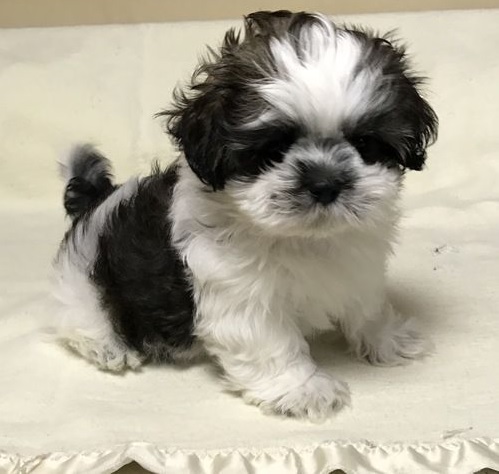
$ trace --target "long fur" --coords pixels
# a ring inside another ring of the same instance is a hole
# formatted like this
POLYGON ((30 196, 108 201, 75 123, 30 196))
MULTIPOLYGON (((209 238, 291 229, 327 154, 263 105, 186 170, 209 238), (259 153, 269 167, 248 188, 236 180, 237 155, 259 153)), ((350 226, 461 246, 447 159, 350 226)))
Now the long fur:
POLYGON ((83 144, 74 147, 69 153, 66 161, 60 164, 60 173, 66 184, 64 195, 64 207, 68 215, 73 218, 78 216, 101 201, 113 191, 114 187, 111 182, 112 178, 111 167, 111 163, 93 147, 87 144, 83 144))
POLYGON ((155 170, 151 176, 116 187, 111 181, 107 161, 92 148, 84 147, 73 156, 66 178, 66 211, 75 219, 63 242, 56 261, 62 317, 60 339, 101 368, 111 370, 138 367, 144 360, 175 361, 190 359, 205 349, 222 366, 226 388, 241 393, 246 401, 260 406, 264 411, 321 420, 350 402, 348 386, 317 367, 310 354, 307 338, 320 331, 341 328, 356 355, 374 364, 395 365, 423 355, 428 345, 411 322, 399 317, 385 297, 385 266, 396 236, 399 196, 405 170, 422 168, 426 158, 425 148, 436 139, 437 117, 418 90, 421 80, 410 69, 404 49, 392 40, 366 31, 338 26, 322 15, 282 11, 254 13, 245 19, 244 34, 229 31, 221 47, 204 61, 185 90, 176 93, 174 107, 166 111, 167 128, 183 154, 168 170, 155 170))

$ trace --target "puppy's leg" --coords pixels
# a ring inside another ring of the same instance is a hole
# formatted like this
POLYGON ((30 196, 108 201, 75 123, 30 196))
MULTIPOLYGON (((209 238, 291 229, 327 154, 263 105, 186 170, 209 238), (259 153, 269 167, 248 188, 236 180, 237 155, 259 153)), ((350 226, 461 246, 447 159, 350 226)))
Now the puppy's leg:
POLYGON ((390 366, 401 365, 407 363, 411 360, 425 356, 431 348, 431 344, 420 334, 416 327, 416 322, 413 318, 405 320, 396 312, 388 301, 384 301, 381 305, 374 305, 371 313, 367 313, 367 307, 358 312, 349 314, 348 319, 342 322, 344 333, 353 351, 359 358, 364 359, 373 365, 390 366))
POLYGON ((111 332, 97 333, 98 332, 91 333, 85 332, 80 329, 73 332, 62 333, 59 337, 60 342, 71 350, 77 353, 102 370, 113 372, 120 372, 129 369, 135 370, 143 363, 138 353, 129 349, 111 332))
POLYGON ((229 310, 220 308, 219 304, 223 299, 221 295, 212 295, 212 304, 203 303, 204 308, 211 306, 213 317, 206 313, 200 319, 197 332, 202 337, 209 352, 217 358, 224 370, 228 388, 233 391, 241 392, 246 402, 260 406, 264 412, 269 412, 307 418, 316 421, 322 420, 349 403, 350 396, 347 385, 319 369, 311 358, 308 345, 303 336, 293 321, 284 315, 277 316, 269 313, 263 306, 248 302, 244 305, 239 304, 229 310))
POLYGON ((64 346, 79 354, 87 360, 102 370, 118 372, 128 369, 137 369, 142 363, 140 355, 135 351, 126 346, 115 332, 108 315, 101 306, 99 297, 85 274, 70 264, 60 264, 55 295, 58 301, 58 320, 56 338, 64 346))
POLYGON ((61 171, 66 183, 64 202, 66 211, 75 221, 62 242, 54 264, 55 274, 55 296, 59 304, 58 311, 59 319, 56 329, 57 339, 65 346, 78 353, 101 369, 112 371, 121 371, 127 368, 136 369, 142 362, 137 353, 128 347, 124 343, 114 330, 108 314, 102 306, 101 298, 92 282, 92 274, 97 256, 100 236, 114 210, 137 193, 138 181, 133 178, 118 188, 111 183, 110 162, 90 145, 76 146, 61 166, 61 171))

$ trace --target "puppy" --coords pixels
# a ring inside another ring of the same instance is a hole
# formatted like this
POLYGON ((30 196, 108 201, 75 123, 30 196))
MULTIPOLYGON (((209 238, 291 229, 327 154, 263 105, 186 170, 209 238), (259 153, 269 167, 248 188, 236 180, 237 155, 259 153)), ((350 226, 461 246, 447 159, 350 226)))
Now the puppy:
POLYGON ((115 371, 138 367, 143 361, 186 361, 206 350, 221 365, 227 387, 264 411, 322 420, 350 402, 347 385, 319 368, 311 357, 307 337, 339 327, 356 355, 374 364, 395 365, 423 355, 427 344, 414 328, 394 311, 385 295, 385 267, 396 233, 399 197, 405 170, 422 170, 426 157, 425 149, 437 138, 437 116, 418 90, 422 80, 411 71, 403 47, 368 31, 337 26, 324 15, 281 11, 252 13, 245 20, 243 33, 229 30, 218 53, 211 50, 184 91, 176 91, 174 107, 159 114, 166 117, 167 128, 182 154, 165 172, 158 169, 144 179, 133 178, 121 186, 112 184, 109 161, 88 145, 75 148, 63 170, 66 182, 64 207, 73 220, 56 257, 57 295, 61 303, 60 340, 100 368, 115 371))

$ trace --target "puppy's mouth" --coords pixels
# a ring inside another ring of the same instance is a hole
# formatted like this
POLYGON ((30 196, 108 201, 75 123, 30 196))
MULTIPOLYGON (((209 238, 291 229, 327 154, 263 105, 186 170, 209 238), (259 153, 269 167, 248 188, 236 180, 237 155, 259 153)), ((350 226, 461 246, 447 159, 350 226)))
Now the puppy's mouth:
POLYGON ((375 203, 375 199, 356 203, 345 191, 343 195, 333 200, 326 198, 318 200, 310 197, 308 193, 303 192, 285 193, 273 193, 270 197, 272 213, 279 218, 279 226, 286 227, 298 227, 301 233, 329 232, 352 225, 359 225, 375 203))
POLYGON ((355 205, 351 211, 349 208, 352 203, 352 198, 351 191, 339 191, 335 189, 317 190, 312 193, 307 189, 299 188, 294 191, 277 193, 272 193, 270 197, 271 204, 274 211, 284 216, 292 214, 313 217, 320 221, 325 221, 335 215, 339 216, 344 213, 349 214, 350 212, 356 215, 360 216, 360 210, 355 205))

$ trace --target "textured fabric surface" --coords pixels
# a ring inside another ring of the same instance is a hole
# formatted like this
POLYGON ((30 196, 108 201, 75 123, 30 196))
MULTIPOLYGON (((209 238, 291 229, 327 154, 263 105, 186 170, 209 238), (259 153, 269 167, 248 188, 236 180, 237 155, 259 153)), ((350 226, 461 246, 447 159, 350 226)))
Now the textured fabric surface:
POLYGON ((0 32, 0 472, 71 473, 108 473, 133 460, 154 472, 279 472, 324 473, 340 468, 349 473, 468 473, 487 467, 499 469, 499 336, 499 185, 499 56, 499 10, 369 16, 348 19, 385 30, 398 28, 416 58, 417 67, 431 76, 427 95, 441 119, 440 140, 431 150, 426 171, 408 175, 403 205, 405 210, 397 253, 390 265, 390 295, 402 313, 420 318, 424 332, 432 338, 436 349, 431 357, 402 368, 374 368, 352 359, 332 334, 317 339, 312 350, 320 364, 351 384, 354 405, 323 425, 261 415, 259 410, 224 392, 209 362, 182 369, 166 366, 146 367, 140 372, 116 377, 99 371, 51 342, 48 329, 53 312, 49 292, 50 263, 66 225, 61 208, 62 184, 57 180, 56 159, 73 141, 90 140, 112 158, 119 179, 146 170, 154 157, 166 163, 175 153, 152 115, 169 102, 174 84, 189 75, 205 43, 216 44, 231 22, 11 30, 0 32))

